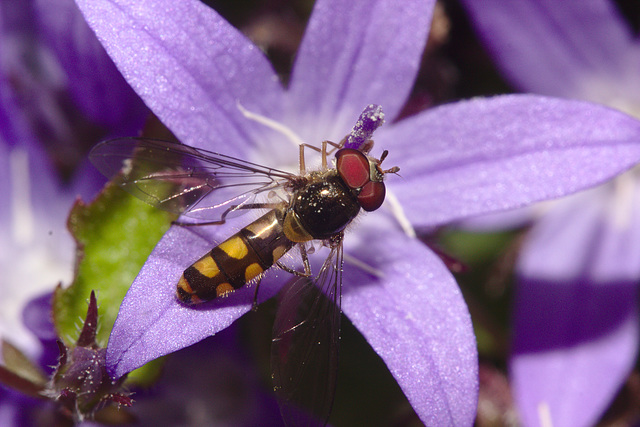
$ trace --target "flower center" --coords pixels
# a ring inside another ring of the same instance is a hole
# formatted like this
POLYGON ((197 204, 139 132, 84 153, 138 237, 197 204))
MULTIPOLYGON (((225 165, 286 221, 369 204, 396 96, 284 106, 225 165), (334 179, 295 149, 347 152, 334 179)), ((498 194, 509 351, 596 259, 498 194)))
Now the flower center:
MULTIPOLYGON (((272 119, 250 111, 245 108, 237 101, 237 107, 246 118, 261 124, 283 135, 285 139, 294 145, 298 148, 306 142, 294 131, 284 124, 272 119)), ((408 237, 415 238, 416 234, 415 230, 405 214, 401 204, 391 189, 387 189, 384 205, 389 209, 392 215, 398 224, 408 237)), ((376 112, 372 117, 373 121, 383 121, 383 115, 380 108, 376 109, 372 109, 373 105, 366 108, 376 112)), ((292 172, 296 172, 299 170, 287 164, 278 169, 292 172)), ((361 119, 356 125, 351 134, 363 131, 357 126, 361 124, 361 119)))

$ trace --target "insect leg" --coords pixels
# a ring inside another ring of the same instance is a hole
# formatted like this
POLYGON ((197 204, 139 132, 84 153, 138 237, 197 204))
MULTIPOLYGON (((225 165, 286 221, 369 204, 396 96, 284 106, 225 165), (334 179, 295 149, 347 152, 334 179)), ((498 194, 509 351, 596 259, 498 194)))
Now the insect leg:
POLYGON ((322 170, 326 170, 327 168, 327 142, 325 139, 322 143, 321 159, 322 165, 322 170))
POLYGON ((346 141, 346 136, 340 143, 336 143, 328 140, 322 142, 332 146, 333 148, 329 151, 326 153, 329 155, 333 153, 337 150, 344 147, 344 145, 346 141))
POLYGON ((254 311, 254 312, 258 310, 258 302, 257 304, 258 292, 259 286, 263 276, 261 275, 262 276, 258 277, 255 285, 254 297, 252 305, 252 311, 254 311))
POLYGON ((275 264, 280 268, 289 273, 299 277, 310 277, 312 274, 309 260, 307 254, 306 249, 303 245, 299 245, 301 256, 303 261, 304 271, 302 272, 292 269, 283 264, 278 261, 275 264))
POLYGON ((220 225, 225 224, 227 215, 231 212, 240 209, 275 209, 280 207, 283 203, 250 203, 252 204, 236 205, 231 205, 221 216, 220 220, 214 221, 201 222, 193 223, 189 223, 178 221, 173 221, 173 225, 188 227, 195 226, 220 225))
POLYGON ((306 174, 306 169, 304 153, 304 147, 308 145, 303 143, 299 145, 299 157, 300 175, 302 176, 306 174))
POLYGON ((325 170, 327 169, 327 155, 333 153, 337 149, 341 148, 343 144, 342 143, 338 144, 331 141, 326 140, 322 142, 322 147, 321 149, 313 145, 303 143, 299 145, 300 153, 299 159, 300 167, 300 174, 302 175, 306 174, 305 160, 304 155, 304 148, 306 147, 312 149, 317 152, 321 153, 322 159, 322 169, 325 170), (327 146, 328 144, 334 147, 330 152, 327 152, 327 146))
POLYGON ((306 248, 304 245, 300 245, 300 249, 301 255, 303 261, 305 277, 307 277, 311 276, 311 269, 309 260, 307 255, 306 248))

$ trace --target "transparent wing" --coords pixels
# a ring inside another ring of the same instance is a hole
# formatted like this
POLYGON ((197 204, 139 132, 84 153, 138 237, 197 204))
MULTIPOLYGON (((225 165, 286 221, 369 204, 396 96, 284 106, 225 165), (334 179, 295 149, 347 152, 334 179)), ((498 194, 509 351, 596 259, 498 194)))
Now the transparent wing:
POLYGON ((331 250, 316 279, 301 278, 291 282, 283 290, 274 325, 271 353, 271 363, 274 386, 283 418, 288 426, 325 426, 332 408, 335 391, 337 372, 340 325, 340 299, 343 257, 341 243, 331 250))
POLYGON ((99 171, 109 178, 114 178, 122 188, 147 203, 167 211, 199 219, 214 220, 235 210, 254 199, 256 194, 281 187, 283 183, 295 177, 293 174, 209 151, 188 146, 180 143, 146 138, 121 138, 103 142, 95 146, 90 153, 90 159, 99 171))

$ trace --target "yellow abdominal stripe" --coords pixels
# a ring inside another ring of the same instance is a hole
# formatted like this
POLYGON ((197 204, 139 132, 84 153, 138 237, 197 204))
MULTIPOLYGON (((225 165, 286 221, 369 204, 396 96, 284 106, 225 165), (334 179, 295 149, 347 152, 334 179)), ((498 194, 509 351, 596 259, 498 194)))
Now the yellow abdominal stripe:
POLYGON ((199 271, 203 275, 209 278, 215 277, 220 271, 216 263, 210 255, 207 255, 199 260, 193 264, 193 267, 199 271))
POLYGON ((247 283, 263 272, 263 270, 261 266, 257 263, 252 263, 246 268, 245 273, 245 280, 247 283))
POLYGON ((185 292, 189 294, 193 294, 193 290, 188 282, 184 277, 184 275, 182 275, 179 280, 177 287, 180 288, 185 292))
POLYGON ((245 257, 248 253, 248 249, 246 245, 240 237, 232 237, 219 245, 219 248, 223 251, 229 256, 236 259, 241 259, 245 257))
POLYGON ((273 249, 272 253, 273 259, 274 261, 278 260, 283 256, 286 251, 286 247, 281 245, 273 249))
POLYGON ((222 283, 216 287, 216 295, 219 297, 224 296, 229 293, 234 291, 235 290, 230 284, 225 282, 226 283, 222 283))

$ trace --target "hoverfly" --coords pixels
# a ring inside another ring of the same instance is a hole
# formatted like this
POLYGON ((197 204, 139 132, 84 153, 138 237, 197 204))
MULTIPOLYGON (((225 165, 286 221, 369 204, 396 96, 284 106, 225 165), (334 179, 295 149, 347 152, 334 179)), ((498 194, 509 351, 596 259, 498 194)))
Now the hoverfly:
POLYGON ((120 186, 145 202, 162 209, 196 219, 195 223, 179 223, 186 226, 222 224, 232 215, 250 210, 264 210, 264 214, 221 243, 185 269, 181 277, 176 279, 176 297, 182 304, 191 305, 215 299, 255 282, 254 310, 257 304, 258 285, 265 272, 274 266, 297 276, 283 291, 273 328, 272 349, 272 377, 283 417, 288 425, 325 425, 332 407, 336 381, 340 322, 340 300, 342 281, 344 230, 362 210, 372 212, 381 206, 385 198, 384 174, 398 172, 397 166, 383 171, 381 164, 387 155, 385 150, 378 160, 368 154, 374 145, 369 134, 357 148, 344 147, 348 136, 339 143, 324 141, 321 148, 301 143, 299 152, 300 174, 295 174, 175 142, 143 138, 120 138, 99 143, 90 153, 91 162, 106 176, 115 177, 120 186), (307 253, 313 240, 330 250, 317 275, 313 276, 307 253), (307 147, 320 152, 322 165, 319 171, 306 171, 304 151, 307 147), (301 257, 303 272, 280 263, 281 257, 296 247, 301 257), (328 158, 334 153, 334 163, 328 158))

